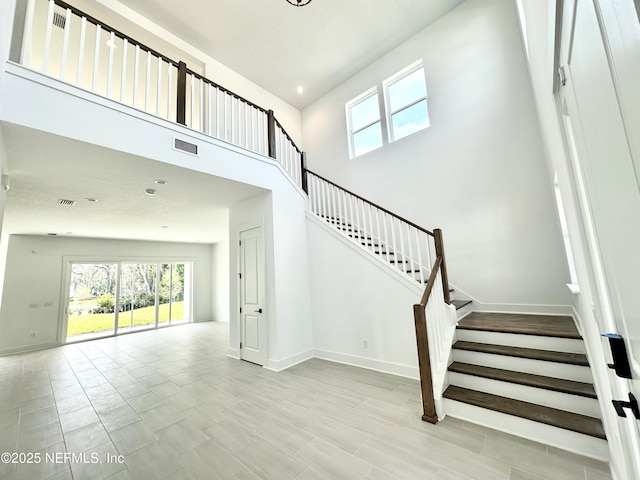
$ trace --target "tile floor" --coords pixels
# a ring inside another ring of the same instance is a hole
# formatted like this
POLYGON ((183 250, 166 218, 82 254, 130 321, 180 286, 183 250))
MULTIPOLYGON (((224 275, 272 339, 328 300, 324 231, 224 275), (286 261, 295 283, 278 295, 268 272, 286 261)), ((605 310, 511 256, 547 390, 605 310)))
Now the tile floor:
POLYGON ((202 479, 348 480, 421 479, 556 480, 560 479, 609 480, 608 465, 450 418, 434 426, 420 421, 420 389, 416 381, 314 359, 279 374, 226 356, 228 331, 226 324, 206 323, 133 334, 19 355, 0 358, 0 452, 25 453, 34 464, 0 463, 0 479, 89 479, 93 480, 202 479))

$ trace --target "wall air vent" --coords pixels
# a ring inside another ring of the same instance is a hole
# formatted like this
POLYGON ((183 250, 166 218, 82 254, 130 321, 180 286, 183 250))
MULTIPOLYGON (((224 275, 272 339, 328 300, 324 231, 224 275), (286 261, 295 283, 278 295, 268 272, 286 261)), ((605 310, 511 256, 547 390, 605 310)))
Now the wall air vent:
POLYGON ((75 205, 76 202, 74 200, 64 199, 59 199, 58 202, 59 205, 66 206, 71 206, 75 205))
POLYGON ((193 155, 198 156, 198 145, 194 144, 188 142, 174 137, 174 146, 173 144, 174 149, 193 155))
POLYGON ((54 12, 53 19, 52 24, 53 22, 53 25, 62 29, 66 28, 65 27, 66 21, 66 17, 60 14, 61 13, 54 12))

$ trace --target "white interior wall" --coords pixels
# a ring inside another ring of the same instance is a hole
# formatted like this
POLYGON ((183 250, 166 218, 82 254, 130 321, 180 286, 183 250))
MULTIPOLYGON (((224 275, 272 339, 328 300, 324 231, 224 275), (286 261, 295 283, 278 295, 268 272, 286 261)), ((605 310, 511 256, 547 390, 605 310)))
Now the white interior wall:
POLYGON ((228 241, 218 242, 212 246, 213 252, 212 256, 213 264, 213 294, 212 298, 214 321, 230 322, 230 300, 229 277, 230 273, 229 266, 229 242, 228 241))
POLYGON ((376 259, 368 258, 370 254, 348 243, 326 228, 317 224, 317 220, 308 217, 307 221, 312 292, 314 354, 318 357, 419 379, 416 348, 415 330, 412 307, 421 297, 419 286, 413 289, 376 259))
POLYGON ((571 303, 565 285, 569 279, 555 207, 552 186, 544 161, 544 155, 514 3, 502 0, 468 0, 307 108, 303 112, 303 138, 311 169, 426 228, 441 228, 443 232, 450 282, 482 303, 507 304, 507 309, 518 310, 522 304, 559 306, 571 303), (353 160, 349 160, 346 129, 345 103, 418 59, 423 59, 426 76, 431 127, 353 160))
POLYGON ((259 225, 263 226, 265 261, 265 290, 266 299, 265 314, 262 318, 268 322, 267 343, 267 367, 277 371, 281 370, 312 357, 313 351, 312 309, 310 291, 310 274, 308 266, 309 253, 306 238, 305 210, 304 199, 283 189, 279 189, 250 198, 231 207, 229 227, 230 236, 229 275, 231 314, 229 355, 239 357, 240 328, 238 279, 238 243, 240 231, 259 225))
POLYGON ((11 235, 9 241, 5 279, 0 318, 0 353, 5 353, 56 344, 61 317, 61 304, 67 279, 63 278, 63 256, 83 257, 89 260, 106 260, 159 261, 163 259, 192 260, 194 265, 193 321, 211 321, 214 316, 211 302, 213 285, 211 245, 79 238, 11 235), (30 304, 38 304, 38 308, 30 308, 30 304))

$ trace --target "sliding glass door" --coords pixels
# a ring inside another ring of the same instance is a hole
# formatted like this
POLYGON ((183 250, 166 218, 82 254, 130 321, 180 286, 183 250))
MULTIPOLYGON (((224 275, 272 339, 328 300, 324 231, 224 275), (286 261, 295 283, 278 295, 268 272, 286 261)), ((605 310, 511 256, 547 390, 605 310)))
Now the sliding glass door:
POLYGON ((67 309, 68 318, 67 325, 67 339, 72 341, 107 336, 114 334, 115 320, 114 298, 116 293, 117 277, 117 264, 112 263, 88 264, 72 263, 69 287, 69 301, 67 309))
POLYGON ((70 271, 66 340, 70 342, 183 323, 190 322, 191 290, 191 263, 144 263, 122 262, 100 263, 72 263, 70 271))

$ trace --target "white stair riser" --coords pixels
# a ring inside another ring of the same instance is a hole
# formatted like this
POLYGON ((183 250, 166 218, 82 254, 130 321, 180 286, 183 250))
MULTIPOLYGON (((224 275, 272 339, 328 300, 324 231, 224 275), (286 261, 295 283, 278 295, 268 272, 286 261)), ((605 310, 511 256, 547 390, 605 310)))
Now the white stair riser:
POLYGON ((585 353, 584 342, 580 339, 571 339, 552 337, 548 337, 533 335, 528 335, 481 331, 456 329, 456 340, 498 345, 537 349, 551 351, 556 351, 570 353, 585 353))
MULTIPOLYGON (((468 315, 472 312, 472 305, 471 303, 469 304, 464 306, 456 311, 456 317, 458 321, 468 315)), ((458 331, 459 330, 456 330, 456 336, 458 331)))
POLYGON ((478 391, 546 406, 557 409, 598 418, 601 417, 598 400, 559 392, 507 382, 454 372, 448 372, 448 378, 450 384, 478 391))
POLYGON ((455 349, 453 349, 453 360, 464 363, 504 369, 520 372, 548 376, 562 379, 573 380, 582 382, 593 383, 590 367, 557 363, 531 359, 491 354, 455 349))
POLYGON ((443 403, 446 414, 456 418, 505 432, 517 436, 572 452, 602 461, 609 462, 608 444, 605 440, 517 417, 490 410, 445 398, 443 403))

